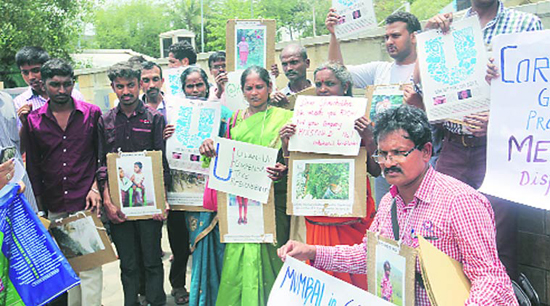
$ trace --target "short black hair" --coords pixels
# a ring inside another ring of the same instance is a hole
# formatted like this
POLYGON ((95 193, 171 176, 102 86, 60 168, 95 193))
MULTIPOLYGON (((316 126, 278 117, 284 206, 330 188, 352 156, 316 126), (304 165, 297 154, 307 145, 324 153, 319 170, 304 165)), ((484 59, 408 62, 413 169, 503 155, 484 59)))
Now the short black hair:
POLYGON ((409 33, 410 34, 421 30, 421 25, 417 17, 410 13, 402 11, 398 11, 388 16, 385 20, 386 25, 393 24, 391 23, 398 22, 403 22, 407 24, 407 29, 409 33))
POLYGON ((209 69, 212 69, 212 65, 214 62, 223 60, 224 62, 226 59, 226 53, 223 51, 218 51, 210 55, 208 61, 209 69))
POLYGON ((16 63, 19 68, 23 65, 35 65, 39 64, 42 65, 50 59, 49 55, 43 48, 34 46, 25 46, 16 53, 15 58, 16 63))
POLYGON ((141 169, 143 168, 143 166, 142 162, 138 161, 133 164, 136 165, 141 169))
POLYGON ((206 93, 206 97, 204 98, 208 99, 209 97, 209 86, 208 77, 206 73, 202 68, 196 66, 193 66, 189 67, 183 71, 180 77, 183 92, 185 93, 186 80, 187 78, 191 73, 198 72, 201 76, 205 85, 206 89, 205 88, 206 93))
POLYGON ((168 50, 169 52, 173 53, 174 57, 180 61, 184 59, 184 58, 188 58, 189 62, 189 65, 192 65, 196 63, 197 59, 197 54, 195 50, 191 44, 189 42, 185 41, 181 41, 179 42, 171 45, 168 50))
POLYGON ((425 112, 422 110, 416 107, 408 105, 402 105, 396 108, 389 109, 377 115, 375 120, 374 135, 375 142, 378 143, 380 139, 393 132, 401 129, 407 132, 409 136, 408 139, 414 143, 416 147, 421 148, 427 143, 432 141, 431 127, 425 112))
POLYGON ((147 61, 142 55, 136 55, 129 58, 128 61, 129 62, 133 64, 141 64, 147 61))
POLYGON ((74 71, 71 65, 66 60, 55 58, 44 63, 41 68, 41 77, 44 82, 48 79, 52 78, 55 76, 62 76, 64 77, 69 76, 72 80, 74 77, 74 71))
POLYGON ((155 67, 158 67, 160 71, 160 76, 162 79, 162 70, 161 66, 156 63, 152 61, 146 61, 141 64, 142 70, 151 70, 155 67))
POLYGON ((108 76, 111 82, 114 82, 115 79, 120 77, 130 80, 136 78, 139 82, 141 75, 141 68, 128 62, 119 62, 110 67, 108 71, 108 76))

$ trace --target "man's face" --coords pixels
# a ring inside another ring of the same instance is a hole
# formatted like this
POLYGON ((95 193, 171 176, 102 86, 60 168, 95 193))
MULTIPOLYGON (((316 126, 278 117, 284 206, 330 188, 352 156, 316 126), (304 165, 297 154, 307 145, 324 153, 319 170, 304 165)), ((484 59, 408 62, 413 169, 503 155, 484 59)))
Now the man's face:
POLYGON ((145 93, 150 101, 156 101, 156 100, 160 94, 160 91, 163 85, 164 81, 160 74, 161 72, 159 68, 155 66, 151 69, 143 69, 141 73, 141 81, 140 83, 144 93, 145 93))
POLYGON ((43 92, 43 85, 41 79, 41 74, 40 70, 42 65, 40 64, 35 64, 31 65, 25 64, 19 67, 21 72, 21 74, 26 83, 35 91, 39 92, 43 92))
POLYGON ((55 76, 46 80, 45 81, 45 90, 51 102, 58 104, 65 104, 72 101, 71 95, 74 85, 73 79, 69 76, 55 76))
POLYGON ((225 59, 221 60, 212 62, 211 68, 210 71, 211 75, 215 78, 221 73, 225 73, 226 71, 226 60, 225 59))
POLYGON ((120 77, 117 77, 111 84, 112 88, 120 102, 124 105, 131 105, 137 102, 139 98, 139 92, 140 88, 138 78, 128 79, 120 77))
POLYGON ((385 42, 387 51, 390 56, 391 57, 398 62, 405 60, 411 53, 414 50, 416 42, 415 33, 410 34, 407 29, 407 25, 405 22, 397 21, 386 26, 385 42))
POLYGON ((285 49, 281 55, 281 61, 283 70, 286 76, 292 84, 292 82, 296 82, 294 81, 306 78, 307 69, 309 68, 310 63, 309 59, 304 60, 301 55, 297 51, 293 50, 287 51, 285 49))
POLYGON ((431 156, 432 145, 429 142, 419 149, 415 149, 405 157, 404 156, 398 157, 397 154, 407 152, 416 146, 409 138, 409 134, 405 131, 401 129, 389 133, 379 139, 378 150, 378 154, 383 155, 388 154, 387 158, 379 163, 382 171, 386 179, 389 184, 395 185, 399 188, 408 186, 420 180, 424 171, 425 171, 431 156))
POLYGON ((175 68, 188 66, 188 59, 186 58, 179 60, 176 58, 172 52, 169 53, 168 62, 169 60, 168 67, 171 68, 175 68))

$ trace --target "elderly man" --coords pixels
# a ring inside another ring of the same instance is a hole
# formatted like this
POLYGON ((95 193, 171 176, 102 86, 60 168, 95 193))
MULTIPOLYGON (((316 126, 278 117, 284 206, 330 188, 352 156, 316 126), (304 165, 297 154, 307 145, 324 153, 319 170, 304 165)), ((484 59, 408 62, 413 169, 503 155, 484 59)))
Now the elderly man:
POLYGON ((310 66, 310 61, 308 57, 306 48, 297 44, 290 44, 283 49, 280 56, 282 67, 285 74, 289 81, 288 85, 280 91, 273 93, 271 97, 274 103, 281 104, 287 104, 287 96, 301 91, 312 86, 312 82, 307 79, 307 70, 310 66))
MULTIPOLYGON (((474 189, 455 179, 434 170, 429 163, 432 152, 430 125, 424 112, 411 106, 403 106, 386 111, 377 117, 373 138, 378 142, 378 149, 373 157, 379 164, 389 183, 393 185, 390 190, 383 198, 370 230, 390 239, 396 238, 406 245, 417 248, 418 244, 417 236, 406 234, 413 232, 419 235, 433 237, 432 244, 451 257, 462 263, 464 272, 472 284, 470 295, 465 305, 517 305, 511 282, 498 256, 495 239, 495 228, 492 209, 488 200, 474 189), (393 205, 396 209, 398 232, 393 232, 391 212, 393 205), (434 226, 423 226, 428 222, 434 226)), ((312 260, 314 266, 324 270, 353 273, 366 273, 367 238, 364 238, 363 243, 358 245, 329 247, 323 246, 313 246, 291 241, 277 251, 283 261, 287 254, 301 260, 312 260)), ((426 291, 419 283, 416 287, 416 305, 431 305, 426 291)))

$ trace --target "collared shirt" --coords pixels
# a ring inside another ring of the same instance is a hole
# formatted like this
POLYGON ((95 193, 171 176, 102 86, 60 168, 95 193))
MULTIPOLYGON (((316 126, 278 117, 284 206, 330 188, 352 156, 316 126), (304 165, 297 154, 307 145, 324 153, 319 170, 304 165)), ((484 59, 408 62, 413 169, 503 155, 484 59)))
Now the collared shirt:
POLYGON ((70 115, 65 132, 61 129, 49 106, 34 109, 28 116, 26 128, 27 168, 36 196, 42 196, 42 204, 51 212, 73 212, 85 209, 85 199, 94 181, 97 164, 97 124, 101 114, 100 107, 78 100, 74 100, 74 109, 70 115))
MULTIPOLYGON (((167 118, 166 115, 166 106, 165 102, 164 95, 165 94, 161 93, 163 97, 163 99, 156 109, 159 112, 163 115, 165 119, 167 118)), ((142 101, 144 101, 145 105, 149 106, 147 102, 146 94, 143 94, 142 97, 142 101)))
MULTIPOLYGON (((466 305, 517 305, 510 279, 498 257, 495 240, 496 234, 493 211, 488 200, 474 189, 455 179, 435 171, 430 167, 410 204, 404 202, 396 187, 392 186, 389 193, 384 196, 370 230, 378 233, 382 236, 393 239, 391 212, 392 203, 395 198, 400 233, 404 233, 402 243, 414 248, 418 247, 418 239, 410 232, 427 237, 431 237, 431 243, 449 256, 462 263, 464 272, 472 284, 471 290, 466 305)), ((367 238, 365 237, 362 244, 351 246, 340 246, 332 247, 318 246, 314 266, 324 270, 366 274, 367 238)), ((416 283, 416 305, 430 305, 426 291, 416 283)), ((417 261, 417 270, 419 273, 419 266, 417 261)))
POLYGON ((143 101, 140 100, 132 115, 128 117, 122 112, 120 104, 106 113, 99 119, 98 128, 98 157, 100 166, 97 178, 102 189, 107 178, 106 154, 118 152, 119 148, 122 152, 135 152, 147 150, 151 150, 162 151, 163 161, 165 186, 169 186, 171 180, 167 161, 165 155, 165 143, 163 137, 163 133, 165 126, 165 120, 162 114, 157 111, 145 106, 143 101))
MULTIPOLYGON (((292 91, 291 87, 290 86, 290 81, 285 88, 281 89, 281 91, 282 93, 288 96, 289 95, 297 93, 297 92, 292 91)), ((303 89, 306 89, 314 85, 312 83, 310 80, 307 80, 309 84, 309 86, 303 89)))
MULTIPOLYGON (((14 102, 17 111, 21 107, 26 104, 32 104, 32 110, 36 110, 40 108, 46 104, 48 100, 41 96, 35 93, 30 86, 26 90, 15 98, 13 102, 14 102)), ((83 96, 77 89, 73 89, 71 96, 72 96, 74 100, 85 101, 83 96)), ((17 122, 18 129, 22 126, 18 117, 17 122)))
MULTIPOLYGON (((0 148, 13 147, 17 148, 17 159, 23 164, 20 152, 20 140, 17 125, 17 116, 13 101, 7 93, 0 92, 0 148)), ((23 178, 26 188, 24 193, 33 211, 37 211, 37 206, 31 183, 27 174, 25 174, 23 178)))

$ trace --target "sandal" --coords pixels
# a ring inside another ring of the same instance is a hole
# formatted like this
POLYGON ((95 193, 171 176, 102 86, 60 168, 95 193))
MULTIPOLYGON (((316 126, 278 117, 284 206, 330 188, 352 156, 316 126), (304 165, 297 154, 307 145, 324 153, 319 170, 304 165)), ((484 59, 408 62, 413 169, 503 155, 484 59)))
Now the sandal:
POLYGON ((189 303, 189 294, 185 288, 178 288, 176 289, 172 289, 172 292, 171 292, 174 297, 175 303, 178 305, 184 305, 189 303))

